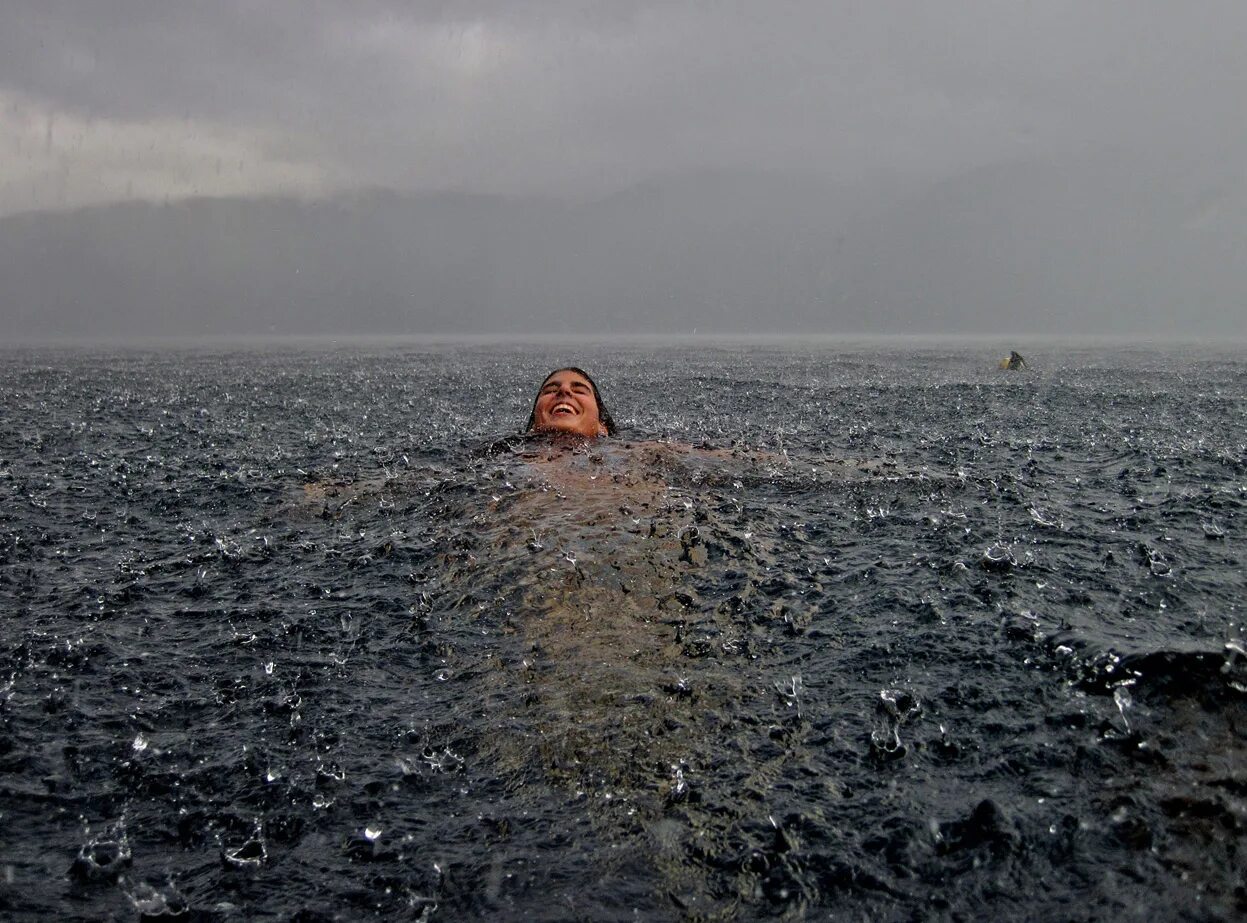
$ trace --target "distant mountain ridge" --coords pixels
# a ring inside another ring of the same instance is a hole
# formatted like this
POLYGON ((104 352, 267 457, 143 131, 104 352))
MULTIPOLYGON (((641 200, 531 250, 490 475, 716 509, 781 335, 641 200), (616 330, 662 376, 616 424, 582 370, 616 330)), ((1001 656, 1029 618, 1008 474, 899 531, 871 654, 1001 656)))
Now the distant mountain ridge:
POLYGON ((919 188, 850 191, 777 175, 709 172, 653 181, 590 203, 449 193, 418 195, 366 192, 312 202, 290 199, 197 199, 161 205, 133 202, 60 213, 28 213, 0 219, 0 338, 42 339, 69 336, 568 332, 573 333, 764 332, 1241 335, 1247 319, 1247 281, 1241 261, 1247 239, 1247 198, 1242 177, 1197 184, 1177 168, 1129 171, 1105 160, 1061 165, 1016 164, 987 168, 919 188))

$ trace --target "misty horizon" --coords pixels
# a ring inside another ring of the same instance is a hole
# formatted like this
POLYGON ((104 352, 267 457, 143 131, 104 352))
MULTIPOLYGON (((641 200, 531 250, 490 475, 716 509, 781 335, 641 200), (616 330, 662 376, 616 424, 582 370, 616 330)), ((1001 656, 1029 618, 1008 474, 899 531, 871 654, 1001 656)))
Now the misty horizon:
POLYGON ((0 274, 7 281, 0 336, 29 341, 75 338, 489 334, 528 333, 749 335, 754 334, 1030 336, 1191 339, 1241 336, 1241 275, 1235 242, 1247 232, 1247 211, 1234 199, 1210 220, 1206 187, 1158 181, 1156 172, 1125 174, 1108 161, 1086 161, 1065 166, 1022 164, 982 170, 942 183, 872 195, 778 175, 711 171, 652 181, 582 204, 549 198, 466 194, 349 193, 327 198, 200 198, 160 204, 133 202, 0 218, 0 274), (1086 198, 1098 189, 1114 192, 1112 208, 1087 209, 1086 198))
POLYGON ((881 7, 793 2, 772 9, 640 3, 613 8, 452 2, 424 8, 386 2, 339 8, 271 1, 203 8, 120 2, 106 11, 65 3, 16 4, 0 14, 0 339, 9 342, 84 338, 571 333, 905 335, 1235 338, 1247 325, 1247 137, 1234 129, 1247 88, 1247 11, 1216 1, 1196 9, 907 3, 881 7))

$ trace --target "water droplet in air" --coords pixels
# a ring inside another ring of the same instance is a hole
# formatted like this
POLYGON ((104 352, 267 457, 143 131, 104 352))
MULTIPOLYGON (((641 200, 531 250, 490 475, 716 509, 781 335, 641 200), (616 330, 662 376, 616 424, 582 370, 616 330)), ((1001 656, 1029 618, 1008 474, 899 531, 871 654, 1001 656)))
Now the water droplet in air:
POLYGON ((1129 683, 1124 683, 1114 688, 1113 698, 1122 718, 1123 723, 1128 733, 1131 729, 1130 724, 1126 714, 1127 709, 1133 705, 1133 700, 1128 688, 1129 683))

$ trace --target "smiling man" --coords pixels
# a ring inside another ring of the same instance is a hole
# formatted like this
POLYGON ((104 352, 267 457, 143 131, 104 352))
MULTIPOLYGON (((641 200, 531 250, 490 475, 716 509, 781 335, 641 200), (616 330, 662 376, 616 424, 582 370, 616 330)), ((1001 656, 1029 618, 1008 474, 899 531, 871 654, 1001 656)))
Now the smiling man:
POLYGON ((615 433, 615 427, 610 415, 602 401, 596 385, 587 373, 577 367, 566 367, 554 371, 544 379, 534 402, 527 429, 534 432, 562 432, 593 438, 615 433))

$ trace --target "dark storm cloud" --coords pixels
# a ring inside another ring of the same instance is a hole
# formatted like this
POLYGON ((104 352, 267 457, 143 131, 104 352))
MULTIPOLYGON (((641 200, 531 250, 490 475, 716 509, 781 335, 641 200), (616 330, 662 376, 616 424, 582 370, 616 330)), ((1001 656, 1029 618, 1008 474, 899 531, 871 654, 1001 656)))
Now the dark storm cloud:
POLYGON ((1242 328, 1242 254, 1247 241, 1247 142, 1240 111, 1247 89, 1247 7, 1234 0, 1199 2, 816 2, 303 2, 7 2, 0 0, 0 274, 10 295, 0 314, 0 332, 299 332, 551 329, 759 330, 948 331, 1236 332, 1242 328), (75 216, 40 215, 86 205, 101 209, 75 216), (174 210, 138 204, 194 200, 174 210))
POLYGON ((669 4, 297 2, 178 4, 126 0, 110 3, 25 3, 7 13, 0 35, 0 87, 74 116, 132 122, 163 118, 265 134, 265 143, 331 170, 345 183, 416 188, 455 187, 518 191, 608 188, 656 173, 707 166, 793 170, 843 180, 884 171, 932 176, 1010 158, 1083 153, 1145 145, 1171 151, 1244 145, 1233 127, 1237 103, 1247 91, 1247 9, 1232 2, 1180 7, 1166 3, 816 3, 669 4))

